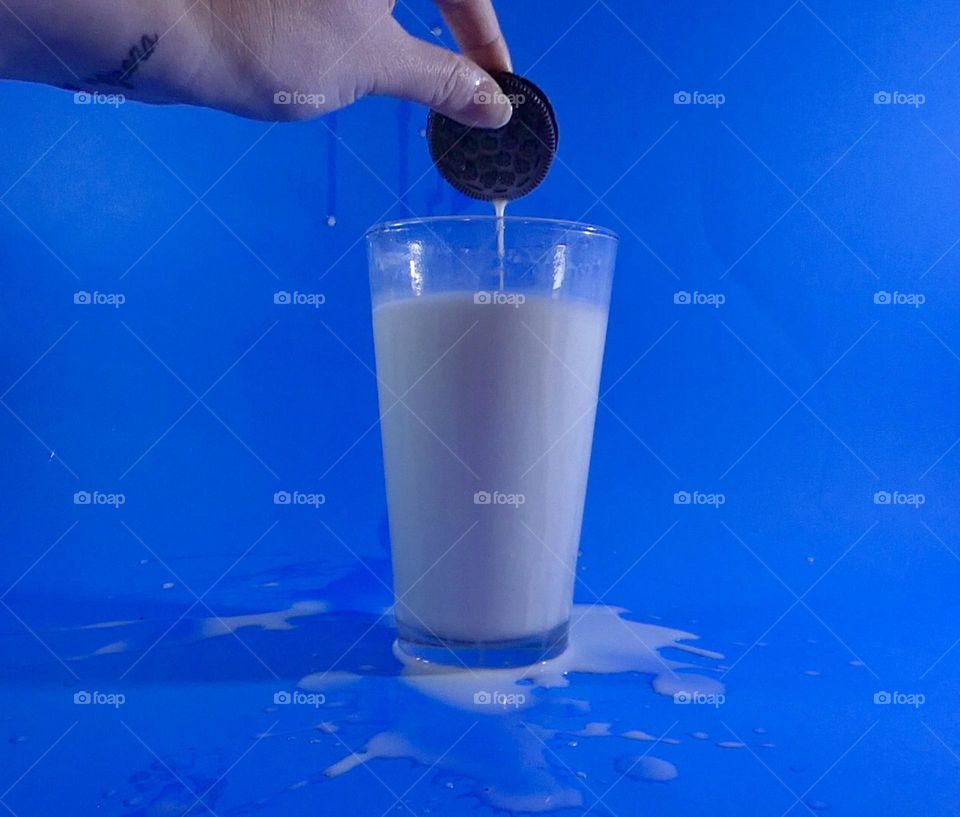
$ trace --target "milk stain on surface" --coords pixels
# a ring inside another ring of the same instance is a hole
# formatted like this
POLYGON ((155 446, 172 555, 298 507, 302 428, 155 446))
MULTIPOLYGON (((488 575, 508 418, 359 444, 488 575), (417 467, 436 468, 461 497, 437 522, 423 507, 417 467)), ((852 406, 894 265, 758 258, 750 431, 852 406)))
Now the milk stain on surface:
MULTIPOLYGON (((717 661, 723 655, 682 643, 697 636, 684 631, 626 620, 623 608, 580 605, 574 607, 568 650, 556 658, 526 667, 503 669, 470 669, 458 666, 444 666, 416 660, 394 647, 394 654, 402 665, 399 688, 390 706, 396 713, 394 726, 369 738, 364 746, 326 768, 325 777, 334 778, 375 759, 402 758, 473 780, 478 785, 474 794, 494 808, 524 812, 541 812, 584 805, 584 794, 574 773, 557 761, 553 740, 563 740, 564 751, 579 745, 568 738, 645 741, 666 747, 680 742, 675 738, 659 737, 638 729, 615 730, 608 721, 581 719, 579 726, 547 728, 533 721, 535 714, 542 723, 553 710, 562 710, 566 718, 578 718, 569 698, 548 695, 550 690, 568 687, 574 674, 598 675, 632 673, 651 675, 653 692, 670 697, 678 690, 719 695, 725 688, 720 681, 687 671, 697 666, 663 657, 659 651, 670 648, 717 661)), ((618 772, 631 780, 664 783, 677 777, 678 770, 670 761, 647 754, 626 756, 617 762, 618 772)), ((301 687, 313 690, 334 689, 344 681, 316 672, 300 682, 301 687)), ((353 691, 363 687, 363 680, 349 685, 353 691)))
MULTIPOLYGON (((542 812, 595 805, 588 778, 604 779, 604 770, 580 765, 586 759, 595 765, 594 741, 601 740, 626 752, 608 767, 630 785, 665 784, 680 775, 669 755, 680 741, 666 732, 643 730, 624 713, 640 711, 638 707, 623 708, 623 701, 591 696, 586 676, 645 674, 653 692, 669 698, 676 691, 722 694, 724 685, 707 675, 724 656, 685 642, 698 637, 682 630, 628 620, 624 608, 578 605, 573 610, 568 650, 556 658, 527 667, 475 670, 420 662, 394 648, 395 663, 381 650, 376 666, 366 663, 341 668, 335 660, 302 677, 296 686, 305 691, 322 691, 326 697, 323 714, 297 731, 259 733, 259 738, 294 740, 300 733, 305 743, 324 744, 329 752, 312 775, 293 777, 273 794, 318 787, 370 761, 400 759, 457 778, 455 798, 469 797, 487 806, 514 812, 542 812), (682 652, 700 660, 699 665, 663 656, 682 652), (640 750, 640 741, 663 758, 640 750)), ((276 611, 197 619, 183 644, 222 639, 224 635, 261 632, 287 638, 303 625, 318 626, 330 609, 328 603, 317 600, 294 602, 276 611)), ((128 640, 103 643, 94 655, 124 652, 139 645, 128 635, 128 640)), ((85 625, 90 631, 130 628, 137 620, 126 619, 85 625)), ((631 686, 629 701, 635 705, 643 687, 631 686)), ((690 737, 708 740, 707 733, 687 733, 690 737)), ((337 646, 330 659, 341 655, 337 646)), ((275 706, 267 708, 273 719, 275 706)))

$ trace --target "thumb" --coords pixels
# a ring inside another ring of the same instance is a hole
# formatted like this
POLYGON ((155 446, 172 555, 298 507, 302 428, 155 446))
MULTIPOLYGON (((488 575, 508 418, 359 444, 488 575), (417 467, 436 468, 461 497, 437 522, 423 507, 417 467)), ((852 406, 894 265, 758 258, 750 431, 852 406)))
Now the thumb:
POLYGON ((467 58, 413 37, 401 30, 397 39, 389 44, 389 56, 378 69, 371 93, 398 97, 423 104, 465 125, 484 128, 497 128, 507 124, 512 113, 512 106, 491 76, 467 58))

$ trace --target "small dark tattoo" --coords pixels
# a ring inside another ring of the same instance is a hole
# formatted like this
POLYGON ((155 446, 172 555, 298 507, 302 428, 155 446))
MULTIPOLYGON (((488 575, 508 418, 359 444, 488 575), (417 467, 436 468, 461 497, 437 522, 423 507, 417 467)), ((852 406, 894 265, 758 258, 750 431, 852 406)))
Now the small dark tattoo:
POLYGON ((160 37, 156 33, 152 35, 144 34, 129 50, 126 56, 118 68, 110 71, 96 73, 83 79, 85 83, 91 85, 99 85, 122 88, 131 90, 135 87, 132 82, 132 77, 139 69, 141 64, 150 58, 154 52, 160 37))

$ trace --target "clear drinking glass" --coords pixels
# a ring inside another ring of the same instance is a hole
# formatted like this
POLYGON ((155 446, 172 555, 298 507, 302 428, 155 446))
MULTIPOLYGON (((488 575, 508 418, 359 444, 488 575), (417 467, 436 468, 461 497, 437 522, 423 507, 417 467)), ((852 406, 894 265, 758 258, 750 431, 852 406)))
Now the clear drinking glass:
POLYGON ((419 659, 472 666, 527 665, 560 654, 566 646, 617 239, 614 233, 591 225, 542 219, 481 217, 447 217, 386 223, 367 232, 375 344, 399 648, 419 659))

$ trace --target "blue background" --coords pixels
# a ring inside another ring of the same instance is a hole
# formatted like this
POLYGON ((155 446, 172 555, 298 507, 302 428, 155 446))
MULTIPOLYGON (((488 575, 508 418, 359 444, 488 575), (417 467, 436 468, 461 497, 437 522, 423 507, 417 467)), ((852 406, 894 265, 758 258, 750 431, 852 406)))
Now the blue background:
MULTIPOLYGON (((719 741, 761 725, 776 736, 776 752, 677 749, 681 778, 668 785, 617 789, 596 811, 771 814, 809 811, 797 799, 844 814, 955 814, 960 797, 957 618, 960 341, 957 316, 960 221, 959 17, 949 2, 729 3, 537 2, 500 9, 517 70, 545 87, 559 115, 561 151, 547 181, 509 213, 586 220, 615 229, 621 238, 584 528, 578 599, 623 605, 640 618, 690 630, 726 655, 728 702, 708 731, 719 741), (879 689, 925 694, 921 708, 874 705, 879 689), (674 504, 679 491, 723 494, 721 507, 674 504), (877 491, 923 494, 922 506, 876 504, 877 491), (724 95, 722 105, 674 104, 680 91, 724 95), (722 294, 722 306, 674 303, 677 292, 722 294), (874 303, 877 292, 922 294, 923 305, 874 303), (925 95, 922 105, 874 103, 883 91, 925 95)), ((178 617, 277 610, 314 597, 342 610, 378 612, 391 601, 383 583, 390 581, 363 231, 374 222, 398 217, 487 211, 446 187, 429 163, 419 106, 373 98, 316 122, 277 126, 182 108, 76 106, 70 93, 6 82, 0 89, 0 444, 0 654, 6 693, 0 701, 0 793, 15 814, 124 813, 123 790, 154 758, 114 717, 70 707, 69 692, 92 682, 63 663, 86 649, 63 627, 142 616, 161 632, 178 617), (324 493, 320 509, 274 505, 279 490, 324 493), (74 505, 76 491, 124 494, 121 509, 74 505), (324 294, 321 308, 274 304, 278 290, 324 294), (124 294, 122 307, 73 303, 77 291, 124 294), (43 754, 74 720, 80 723, 47 755, 43 754)), ((212 765, 189 780, 213 784, 227 814, 257 800, 251 777, 298 780, 344 754, 334 744, 322 760, 263 752, 220 780, 263 723, 234 716, 262 667, 235 642, 236 650, 167 658, 181 675, 147 661, 119 683, 129 660, 99 669, 101 686, 149 688, 122 716, 159 755, 214 746, 212 765), (213 677, 227 684, 213 701, 193 682, 213 677)), ((283 813, 382 813, 394 799, 357 771, 284 802, 283 813)), ((452 43, 434 8, 402 3, 396 14, 413 32, 452 43)), ((294 680, 302 674, 292 647, 274 651, 266 638, 255 647, 294 680)), ((679 715, 640 684, 642 705, 661 707, 664 728, 679 715)), ((402 790, 422 773, 388 763, 402 790)), ((479 799, 442 809, 489 812, 479 799)), ((360 632, 347 616, 337 638, 360 632)), ((388 649, 389 631, 376 629, 378 649, 388 649)))

